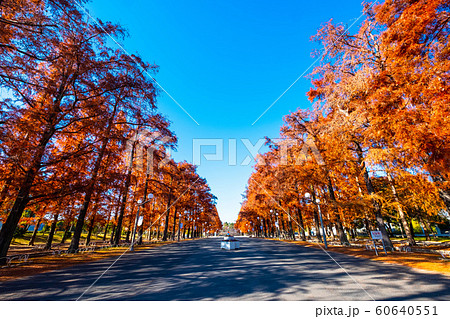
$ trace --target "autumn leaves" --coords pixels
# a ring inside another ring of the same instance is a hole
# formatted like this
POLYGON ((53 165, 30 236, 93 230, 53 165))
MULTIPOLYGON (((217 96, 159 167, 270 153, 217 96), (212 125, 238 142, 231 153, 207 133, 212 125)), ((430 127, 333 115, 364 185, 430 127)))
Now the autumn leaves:
POLYGON ((200 178, 192 165, 170 161, 163 167, 158 162, 166 157, 165 148, 176 145, 176 138, 169 128, 169 121, 157 112, 155 102, 158 89, 147 75, 156 72, 157 66, 146 63, 137 55, 128 55, 109 46, 111 39, 120 39, 126 33, 122 27, 108 22, 93 21, 87 17, 77 4, 69 1, 23 1, 7 0, 1 2, 0 41, 0 77, 2 92, 0 117, 1 127, 0 135, 1 217, 3 224, 0 234, 0 258, 5 257, 15 230, 24 212, 36 216, 36 220, 43 219, 56 222, 62 219, 65 228, 75 230, 69 250, 76 251, 80 244, 81 233, 87 227, 84 220, 88 219, 89 237, 94 227, 114 226, 113 242, 117 244, 121 239, 124 222, 130 223, 136 211, 135 202, 147 193, 154 193, 155 201, 143 208, 144 226, 149 226, 162 215, 167 214, 163 239, 176 230, 168 228, 188 210, 192 214, 185 224, 192 226, 195 218, 200 231, 212 230, 220 226, 213 196, 205 180, 200 178), (128 154, 125 148, 127 141, 143 130, 157 134, 158 138, 145 147, 158 147, 158 153, 152 174, 136 171, 127 162, 131 155, 131 164, 140 154, 128 154))
MULTIPOLYGON (((271 165, 257 165, 251 178, 237 225, 243 230, 253 230, 267 236, 274 233, 274 215, 270 210, 278 212, 282 229, 293 238, 289 215, 296 219, 294 225, 304 239, 304 230, 318 229, 315 206, 305 204, 304 193, 311 192, 321 199, 325 222, 329 230, 335 229, 343 244, 346 240, 342 232, 354 237, 357 226, 381 230, 386 245, 391 246, 389 237, 395 229, 405 234, 410 244, 415 245, 411 221, 421 226, 427 234, 432 231, 430 223, 439 220, 439 210, 450 209, 449 174, 449 147, 450 109, 448 88, 450 63, 449 54, 449 6, 447 1, 419 1, 413 2, 399 0, 365 8, 365 20, 355 34, 350 33, 343 25, 327 22, 313 38, 326 48, 327 53, 310 75, 313 86, 307 94, 314 105, 312 112, 299 110, 286 116, 281 132, 282 139, 295 139, 299 142, 288 150, 291 165, 280 165, 280 144, 271 142, 271 151, 263 155, 263 159, 271 165), (321 166, 312 156, 302 165, 295 165, 295 161, 308 138, 312 138, 324 160, 321 166)), ((330 230, 329 235, 336 236, 330 230)))

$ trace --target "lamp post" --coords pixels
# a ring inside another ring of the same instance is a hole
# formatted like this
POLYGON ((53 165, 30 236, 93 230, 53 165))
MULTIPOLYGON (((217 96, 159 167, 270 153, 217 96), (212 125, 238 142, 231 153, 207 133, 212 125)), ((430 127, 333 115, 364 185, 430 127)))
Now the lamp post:
MULTIPOLYGON (((326 234, 324 228, 322 216, 320 205, 320 200, 316 198, 315 203, 317 205, 319 216, 322 232, 325 249, 329 248, 327 246, 326 234)), ((310 199, 311 195, 309 193, 305 193, 305 197, 308 199, 310 199)))
POLYGON ((139 216, 140 208, 145 204, 153 199, 153 194, 148 194, 148 199, 145 201, 141 203, 140 199, 138 202, 138 208, 134 225, 132 236, 132 242, 130 247, 130 251, 132 252, 134 251, 135 237, 139 219, 139 216))

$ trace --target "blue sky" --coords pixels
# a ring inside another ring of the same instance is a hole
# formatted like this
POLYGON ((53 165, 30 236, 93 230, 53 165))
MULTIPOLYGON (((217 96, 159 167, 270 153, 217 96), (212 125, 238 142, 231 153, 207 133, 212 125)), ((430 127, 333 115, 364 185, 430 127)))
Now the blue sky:
MULTIPOLYGON (((160 71, 155 77, 158 82, 190 115, 186 113, 162 91, 158 99, 158 110, 168 117, 179 140, 177 151, 172 154, 175 160, 193 162, 193 143, 205 143, 204 139, 223 139, 223 160, 209 162, 203 157, 198 169, 199 174, 206 178, 213 192, 218 198, 218 210, 222 221, 232 222, 237 218, 243 193, 254 164, 240 165, 245 158, 251 155, 240 139, 248 139, 253 145, 266 136, 274 138, 278 136, 283 116, 296 109, 311 107, 305 95, 310 87, 308 79, 302 78, 268 111, 253 125, 256 119, 314 62, 310 52, 318 46, 310 40, 322 23, 330 19, 350 25, 362 14, 361 1, 246 1, 231 0, 227 1, 135 0, 93 0, 86 6, 93 17, 119 23, 127 29, 130 35, 122 44, 129 53, 139 53, 146 61, 160 65, 160 71), (228 153, 229 139, 236 139, 236 165, 230 165, 228 153)), ((215 152, 215 146, 201 147, 202 154, 215 152)), ((357 21, 352 30, 356 29, 362 21, 357 21)))

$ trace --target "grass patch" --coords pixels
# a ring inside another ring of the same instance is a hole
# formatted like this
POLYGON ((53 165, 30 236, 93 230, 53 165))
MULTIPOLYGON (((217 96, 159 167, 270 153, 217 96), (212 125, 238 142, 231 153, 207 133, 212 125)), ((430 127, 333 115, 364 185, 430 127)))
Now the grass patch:
MULTIPOLYGON (((27 246, 32 236, 32 232, 26 232, 23 237, 17 238, 13 238, 11 245, 27 246)), ((42 245, 46 243, 48 238, 48 232, 44 233, 42 232, 38 232, 35 239, 35 245, 42 245)), ((58 244, 61 242, 64 231, 56 231, 53 238, 52 244, 58 244)), ((98 240, 103 240, 103 234, 97 234, 99 235, 91 234, 91 241, 98 240)), ((85 240, 87 237, 87 233, 81 233, 81 240, 85 240)), ((70 242, 71 237, 66 239, 65 243, 70 242)), ((108 233, 106 240, 110 240, 110 236, 108 233)))

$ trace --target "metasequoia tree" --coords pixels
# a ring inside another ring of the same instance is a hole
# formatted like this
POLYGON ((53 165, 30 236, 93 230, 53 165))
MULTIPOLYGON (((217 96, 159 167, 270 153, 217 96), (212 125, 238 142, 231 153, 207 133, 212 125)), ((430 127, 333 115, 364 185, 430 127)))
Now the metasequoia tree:
MULTIPOLYGON (((96 225, 103 226, 106 239, 108 224, 113 223, 116 243, 120 240, 124 214, 131 225, 135 212, 137 199, 151 191, 167 199, 167 194, 158 193, 149 174, 141 174, 134 166, 141 156, 135 156, 144 142, 134 138, 143 131, 154 138, 145 148, 158 148, 155 165, 164 157, 164 147, 175 147, 176 137, 169 129, 169 121, 156 111, 156 91, 153 81, 147 74, 156 71, 158 67, 146 63, 136 55, 129 56, 108 47, 108 37, 119 38, 125 33, 121 26, 106 22, 89 20, 74 2, 62 0, 32 1, 24 0, 5 0, 0 2, 0 84, 5 93, 0 102, 0 175, 0 217, 3 223, 0 233, 0 260, 3 264, 13 235, 27 206, 32 214, 36 214, 36 229, 44 213, 52 224, 47 248, 51 248, 57 221, 63 219, 65 229, 62 242, 75 226, 69 251, 77 251, 83 230, 88 230, 87 244, 96 225), (90 221, 85 225, 86 217, 90 221)), ((165 183, 171 174, 159 170, 158 182, 165 183)), ((181 193, 174 189, 168 194, 173 203, 181 193)), ((210 216, 217 223, 217 211, 208 206, 210 216)), ((201 205, 196 197, 191 205, 201 205)), ((189 206, 187 198, 182 209, 189 206)), ((155 198, 155 202, 160 202, 162 198, 155 198)))
MULTIPOLYGON (((448 75, 449 64, 448 35, 450 23, 448 1, 398 1, 392 0, 373 7, 369 4, 364 6, 365 20, 354 35, 343 25, 330 21, 324 24, 313 38, 326 49, 319 64, 310 75, 312 86, 307 95, 314 104, 311 113, 300 110, 287 115, 280 138, 295 140, 294 144, 284 147, 284 153, 294 157, 321 154, 323 162, 321 166, 308 160, 295 169, 295 161, 283 167, 270 160, 268 167, 279 166, 284 173, 283 182, 298 171, 300 179, 295 176, 296 192, 304 194, 308 190, 325 204, 325 224, 334 224, 343 244, 345 228, 353 227, 358 219, 364 220, 367 231, 373 216, 387 246, 392 246, 384 220, 398 219, 410 245, 415 244, 413 231, 410 226, 413 217, 426 226, 428 219, 438 215, 444 204, 448 208, 448 134, 449 130, 448 75), (308 150, 308 138, 316 149, 308 150), (383 183, 378 183, 383 176, 383 183)), ((261 180, 261 168, 257 165, 250 179, 242 210, 242 221, 257 223, 262 203, 271 188, 261 180), (252 184, 256 181, 260 185, 259 189, 252 184)), ((289 205, 278 202, 278 206, 285 209, 289 205)), ((288 196, 289 191, 284 188, 282 196, 288 196)), ((312 221, 317 220, 313 212, 312 221)))

